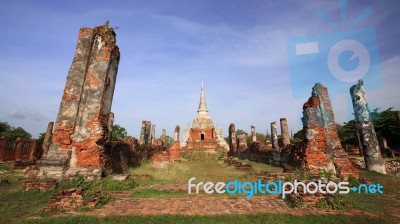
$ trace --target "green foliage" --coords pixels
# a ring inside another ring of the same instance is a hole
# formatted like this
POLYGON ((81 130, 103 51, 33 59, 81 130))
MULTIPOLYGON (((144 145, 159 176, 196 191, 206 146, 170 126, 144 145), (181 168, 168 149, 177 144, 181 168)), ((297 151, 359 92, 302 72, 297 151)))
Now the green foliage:
MULTIPOLYGON (((378 138, 386 138, 389 148, 400 148, 400 128, 396 110, 393 112, 393 108, 389 108, 384 111, 379 112, 379 108, 374 108, 370 114, 378 138)), ((355 120, 351 120, 343 124, 342 128, 338 127, 338 134, 342 144, 343 145, 359 146, 358 145, 357 129, 355 120)))
POLYGON ((320 174, 321 179, 322 178, 325 178, 329 180, 333 179, 332 178, 332 173, 330 172, 324 172, 320 174))
POLYGON ((103 179, 99 181, 96 184, 95 188, 99 190, 108 191, 118 191, 131 190, 137 186, 137 183, 133 180, 135 179, 129 179, 125 181, 118 181, 107 179, 103 179))
POLYGON ((302 141, 306 139, 304 134, 303 130, 300 130, 296 132, 293 136, 295 142, 297 142, 302 141))
POLYGON ((60 182, 57 186, 58 191, 59 190, 62 190, 74 188, 81 188, 92 189, 94 185, 94 182, 92 181, 85 181, 84 177, 82 176, 77 176, 70 180, 64 180, 60 182))
POLYGON ((285 199, 284 199, 286 203, 287 203, 289 207, 294 208, 302 208, 304 205, 302 199, 299 195, 291 194, 287 195, 286 195, 285 199))
POLYGON ((327 200, 329 207, 334 210, 343 210, 347 208, 348 207, 348 203, 342 195, 338 194, 336 195, 334 195, 328 199, 327 200))
MULTIPOLYGON (((261 143, 261 144, 265 144, 267 140, 266 135, 265 135, 261 133, 256 132, 256 137, 257 141, 261 143)), ((247 135, 246 141, 249 146, 252 142, 252 135, 247 135)))
POLYGON ((354 146, 358 146, 358 141, 356 125, 355 120, 350 120, 349 122, 345 122, 340 132, 338 132, 339 137, 343 146, 347 145, 354 146))
POLYGON ((14 140, 18 138, 26 139, 30 139, 32 137, 30 133, 26 132, 23 128, 19 127, 16 128, 12 127, 11 128, 11 129, 4 132, 0 134, 2 136, 4 136, 12 140, 14 140))
POLYGON ((342 214, 333 215, 319 214, 321 215, 313 214, 310 212, 309 214, 299 215, 275 214, 238 214, 216 215, 158 215, 152 216, 130 215, 108 216, 103 217, 97 216, 85 216, 76 214, 67 216, 61 216, 45 217, 41 219, 30 219, 25 223, 39 223, 54 224, 77 223, 93 224, 106 223, 117 223, 121 224, 134 223, 167 223, 182 224, 189 223, 193 224, 208 223, 218 224, 233 223, 250 223, 254 224, 263 223, 294 223, 298 224, 319 223, 329 224, 346 223, 358 224, 373 223, 390 223, 385 217, 373 217, 366 215, 358 215, 350 216, 342 214))
POLYGON ((111 134, 111 141, 122 141, 126 136, 127 138, 127 132, 125 128, 121 126, 117 125, 113 125, 113 126, 111 134))
POLYGON ((109 178, 104 178, 100 180, 96 181, 86 181, 83 176, 77 176, 70 180, 66 180, 62 181, 58 184, 57 189, 62 190, 73 188, 84 188, 90 190, 116 191, 119 191, 130 190, 136 187, 137 185, 134 179, 129 179, 125 181, 119 181, 113 180, 109 178))
POLYGON ((0 122, 0 135, 4 132, 11 130, 11 126, 6 122, 0 122))
POLYGON ((349 184, 350 189, 351 188, 353 187, 357 187, 359 186, 359 182, 358 178, 357 178, 353 176, 349 176, 348 180, 349 184))
POLYGON ((45 133, 40 133, 38 136, 38 140, 43 141, 45 137, 45 133))
POLYGON ((165 148, 169 148, 169 147, 174 141, 175 140, 171 137, 167 135, 165 138, 164 147, 165 148))
POLYGON ((105 24, 103 26, 108 28, 110 33, 111 34, 116 35, 115 32, 116 29, 119 29, 119 27, 111 27, 110 25, 110 21, 108 20, 106 20, 105 24))
POLYGON ((319 208, 324 209, 329 207, 328 201, 324 198, 322 198, 318 200, 316 204, 316 207, 319 208))
POLYGON ((400 146, 400 128, 397 113, 395 110, 394 112, 392 107, 389 108, 384 111, 380 112, 379 113, 379 109, 374 109, 371 113, 371 119, 373 120, 374 126, 376 132, 378 137, 386 139, 389 147, 394 148, 399 148, 400 146))
POLYGON ((247 137, 248 133, 246 131, 239 129, 237 130, 236 130, 235 134, 236 132, 236 136, 238 136, 242 134, 245 134, 247 137))
POLYGON ((187 196, 187 194, 188 194, 186 190, 161 190, 153 189, 149 188, 151 189, 137 189, 133 191, 132 196, 132 197, 139 198, 144 198, 155 197, 159 198, 166 197, 170 198, 171 197, 178 197, 187 196))

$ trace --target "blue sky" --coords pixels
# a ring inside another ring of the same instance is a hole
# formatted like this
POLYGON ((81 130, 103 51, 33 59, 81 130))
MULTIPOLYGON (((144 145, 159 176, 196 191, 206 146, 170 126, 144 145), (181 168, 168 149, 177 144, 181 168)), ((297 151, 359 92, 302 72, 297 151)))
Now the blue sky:
MULTIPOLYGON (((115 123, 124 126, 130 135, 139 137, 141 120, 149 120, 156 124, 156 134, 161 136, 161 129, 166 128, 167 134, 172 135, 175 125, 181 125, 181 130, 191 124, 198 106, 201 81, 204 81, 208 109, 215 124, 223 128, 226 136, 229 123, 234 122, 237 129, 250 130, 250 125, 254 125, 258 132, 265 133, 271 122, 286 116, 290 128, 295 132, 301 128, 300 118, 303 104, 308 99, 291 94, 295 88, 306 87, 310 93, 314 82, 292 82, 287 42, 289 37, 317 34, 328 36, 336 32, 371 27, 376 30, 376 44, 379 51, 379 85, 367 90, 367 98, 372 107, 400 109, 399 71, 400 67, 400 3, 396 0, 348 0, 346 18, 342 27, 338 1, 251 0, 247 1, 228 0, 114 1, 101 1, 0 1, 0 121, 6 121, 13 126, 22 126, 35 137, 46 129, 47 123, 56 119, 67 75, 72 62, 79 28, 101 25, 108 19, 112 26, 117 26, 117 43, 120 48, 121 56, 112 110, 115 114, 115 123), (354 26, 348 25, 369 6, 373 14, 354 26), (325 23, 315 15, 320 9, 338 25, 333 27, 325 23)), ((348 121, 352 110, 348 102, 348 92, 335 92, 335 83, 322 83, 329 88, 337 123, 348 121)), ((314 71, 312 76, 330 76, 314 71)), ((354 83, 342 83, 347 89, 354 83)))

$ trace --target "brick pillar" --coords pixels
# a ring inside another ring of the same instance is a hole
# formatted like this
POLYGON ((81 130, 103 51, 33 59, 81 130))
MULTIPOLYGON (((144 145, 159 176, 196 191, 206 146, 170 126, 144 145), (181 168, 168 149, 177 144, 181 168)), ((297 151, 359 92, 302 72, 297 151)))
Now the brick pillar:
POLYGON ((350 88, 350 92, 352 100, 356 123, 357 123, 357 129, 359 133, 361 142, 362 142, 363 151, 366 167, 369 170, 381 173, 386 174, 386 169, 385 164, 380 151, 379 146, 378 140, 374 128, 373 123, 370 117, 370 113, 363 85, 363 81, 359 79, 358 84, 354 85, 350 88))
POLYGON ((83 175, 89 178, 100 178, 102 170, 104 154, 103 144, 107 141, 108 135, 108 121, 111 109, 120 55, 116 42, 115 34, 111 27, 106 25, 93 28, 80 28, 76 49, 73 61, 68 74, 67 80, 59 110, 52 138, 52 143, 49 148, 46 158, 42 161, 38 176, 42 176, 47 175, 48 177, 61 178, 68 176, 83 175))
POLYGON ((156 143, 155 129, 156 125, 154 123, 151 127, 151 145, 155 145, 156 143))
POLYGON ((178 124, 175 128, 174 137, 174 141, 179 141, 180 126, 178 124))
POLYGON ((251 126, 251 130, 252 138, 252 142, 256 142, 257 140, 256 135, 256 131, 254 126, 252 124, 251 126))
POLYGON ((49 147, 50 147, 53 133, 54 122, 49 122, 48 125, 43 142, 42 147, 42 153, 41 158, 46 158, 49 147))
POLYGON ((108 122, 108 136, 107 141, 111 141, 112 137, 112 133, 114 121, 114 113, 112 112, 110 112, 108 122))
POLYGON ((283 145, 284 149, 285 148, 290 144, 290 140, 288 126, 286 118, 281 118, 280 121, 281 130, 281 134, 283 145))
POLYGON ((277 130, 276 122, 274 121, 275 122, 271 122, 271 135, 272 147, 274 150, 275 151, 279 151, 278 137, 277 130))
POLYGON ((0 138, 0 160, 3 161, 5 160, 5 155, 7 147, 8 142, 7 141, 6 137, 2 136, 0 138))
POLYGON ((22 148, 21 139, 19 136, 15 141, 14 146, 14 155, 15 161, 21 161, 22 159, 22 150, 21 152, 22 148))
POLYGON ((235 125, 232 123, 231 123, 228 130, 229 130, 229 155, 231 156, 235 156, 237 152, 237 143, 236 136, 235 125))
POLYGON ((343 150, 337 133, 333 110, 331 105, 327 88, 318 82, 312 89, 312 93, 310 99, 303 105, 303 130, 306 136, 305 163, 309 170, 316 174, 328 171, 346 178, 351 175, 354 176, 358 176, 358 170, 353 166, 348 158, 348 154, 343 150))
POLYGON ((144 142, 145 145, 148 146, 151 144, 151 130, 152 124, 151 126, 151 121, 146 121, 145 124, 144 142))
POLYGON ((145 133, 146 121, 142 121, 141 130, 139 141, 140 146, 141 145, 144 145, 145 143, 145 133))

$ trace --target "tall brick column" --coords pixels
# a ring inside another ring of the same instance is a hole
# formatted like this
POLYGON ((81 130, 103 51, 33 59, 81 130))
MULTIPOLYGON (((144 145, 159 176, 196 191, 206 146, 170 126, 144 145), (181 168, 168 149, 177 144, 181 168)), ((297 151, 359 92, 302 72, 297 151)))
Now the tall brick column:
POLYGON ((256 135, 256 131, 254 126, 252 124, 251 126, 251 130, 252 138, 252 142, 256 142, 257 140, 256 135))
POLYGON ((47 153, 49 148, 51 144, 51 141, 53 133, 54 122, 49 122, 48 125, 43 142, 42 147, 42 153, 41 158, 46 158, 47 153))
POLYGON ((55 126, 51 144, 46 157, 42 162, 37 175, 55 178, 63 178, 67 176, 83 175, 89 178, 100 178, 103 164, 103 145, 106 141, 108 136, 108 125, 117 73, 120 56, 119 50, 117 45, 114 31, 107 25, 91 28, 81 28, 79 32, 76 50, 72 64, 68 74, 67 80, 55 126))
POLYGON ((273 122, 271 122, 271 135, 272 147, 274 150, 275 151, 279 151, 278 137, 277 130, 277 126, 275 121, 273 122))
POLYGON ((351 175, 354 176, 358 176, 358 171, 351 163, 346 152, 343 150, 337 133, 334 115, 331 105, 327 88, 318 82, 312 89, 312 93, 310 99, 303 105, 303 130, 306 137, 305 161, 307 169, 316 174, 327 171, 332 172, 346 178, 351 175))
POLYGON ((286 148, 290 143, 290 139, 288 127, 287 120, 286 118, 282 118, 280 119, 281 133, 283 145, 283 148, 286 148))
POLYGON ((236 155, 237 151, 237 145, 236 134, 235 125, 232 123, 231 123, 228 130, 229 130, 229 156, 233 156, 236 155))
POLYGON ((155 129, 156 127, 154 123, 151 127, 151 145, 154 145, 156 142, 155 129))
POLYGON ((179 143, 179 139, 180 127, 178 124, 175 128, 174 137, 174 141, 178 141, 179 143))
POLYGON ((381 173, 386 174, 386 170, 384 161, 382 157, 381 152, 379 148, 379 144, 370 115, 370 113, 363 85, 363 81, 359 79, 358 84, 354 85, 350 88, 350 92, 352 100, 356 123, 357 125, 357 130, 359 134, 362 145, 363 151, 366 167, 369 170, 381 173))
POLYGON ((114 113, 112 112, 111 111, 109 115, 108 126, 108 139, 106 140, 111 141, 112 137, 112 133, 114 121, 114 113))

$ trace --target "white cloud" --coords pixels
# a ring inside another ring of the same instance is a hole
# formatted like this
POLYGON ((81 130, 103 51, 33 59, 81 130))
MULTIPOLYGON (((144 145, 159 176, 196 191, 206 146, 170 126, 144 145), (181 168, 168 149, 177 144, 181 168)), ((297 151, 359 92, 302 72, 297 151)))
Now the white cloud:
POLYGON ((25 119, 29 120, 38 121, 45 121, 49 119, 44 115, 38 112, 31 111, 18 109, 16 108, 14 108, 9 111, 8 116, 11 118, 21 120, 25 119))

